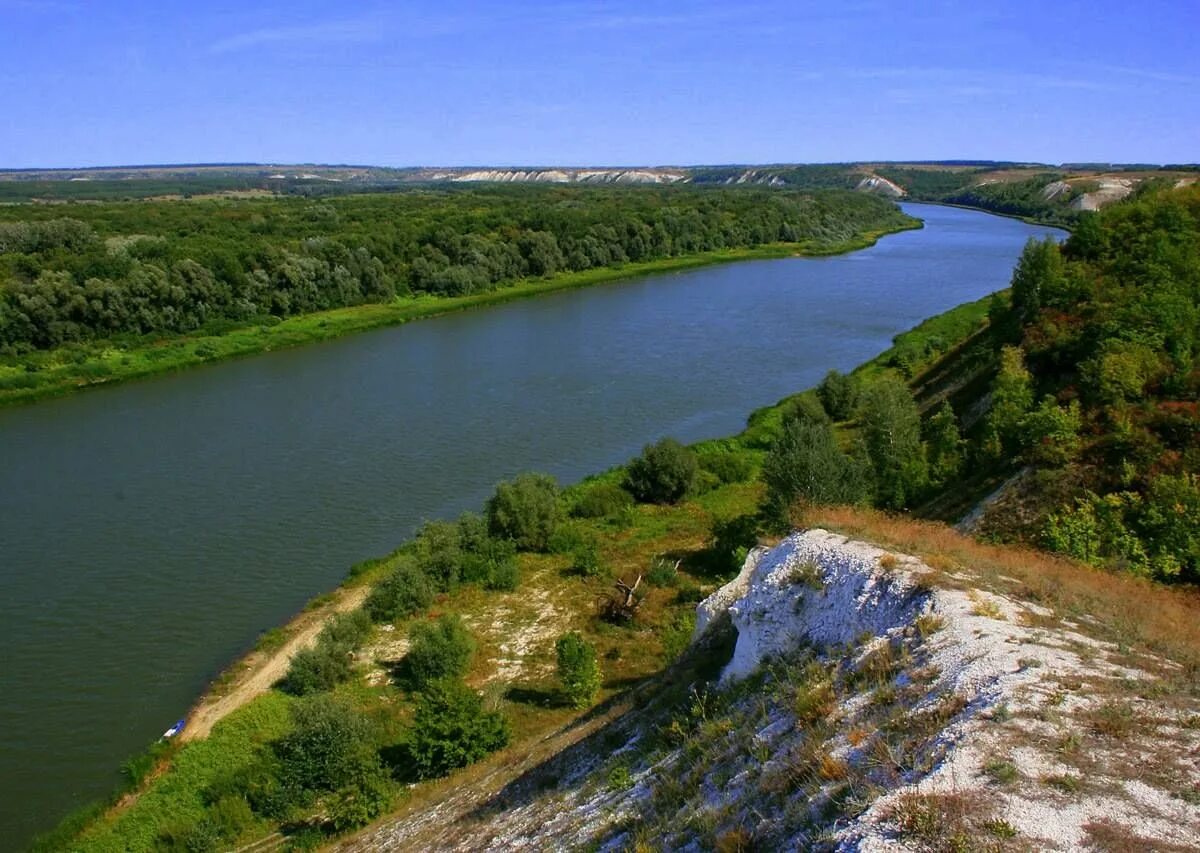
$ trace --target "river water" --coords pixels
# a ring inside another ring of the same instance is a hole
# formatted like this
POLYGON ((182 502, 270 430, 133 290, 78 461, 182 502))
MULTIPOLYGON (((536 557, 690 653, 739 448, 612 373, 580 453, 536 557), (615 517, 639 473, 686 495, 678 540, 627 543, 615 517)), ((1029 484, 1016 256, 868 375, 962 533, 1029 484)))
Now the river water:
POLYGON ((829 368, 847 370, 885 349, 893 336, 933 314, 1005 286, 1025 240, 1063 232, 971 211, 926 205, 905 205, 927 227, 887 237, 872 249, 833 258, 752 261, 578 290, 447 316, 0 412, 0 850, 17 847, 77 806, 112 790, 121 760, 144 747, 183 713, 210 679, 268 628, 285 620, 313 596, 338 584, 351 563, 389 551, 421 521, 479 507, 497 480, 534 468, 569 482, 623 461, 663 434, 689 442, 739 431, 749 411, 816 383, 829 368))

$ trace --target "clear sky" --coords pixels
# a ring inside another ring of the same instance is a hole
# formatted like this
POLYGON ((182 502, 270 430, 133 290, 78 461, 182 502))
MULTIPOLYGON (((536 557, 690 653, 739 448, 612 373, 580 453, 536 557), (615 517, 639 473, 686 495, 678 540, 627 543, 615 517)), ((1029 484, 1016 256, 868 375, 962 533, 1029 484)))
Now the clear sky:
POLYGON ((0 0, 0 168, 191 162, 310 162, 394 165, 642 165, 960 158, 1065 161, 1186 162, 1200 161, 1200 0, 917 2, 569 2, 563 3, 365 2, 0 0))

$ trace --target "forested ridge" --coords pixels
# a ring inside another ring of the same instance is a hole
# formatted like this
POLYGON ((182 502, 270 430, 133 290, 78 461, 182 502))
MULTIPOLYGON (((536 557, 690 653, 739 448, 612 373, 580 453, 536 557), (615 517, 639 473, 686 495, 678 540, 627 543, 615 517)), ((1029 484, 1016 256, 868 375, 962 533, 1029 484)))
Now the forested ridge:
POLYGON ((12 356, 74 343, 145 335, 170 336, 366 303, 380 303, 411 294, 458 296, 489 290, 517 280, 715 250, 791 241, 823 246, 907 222, 892 203, 856 193, 662 188, 550 188, 522 186, 412 191, 311 200, 295 198, 30 205, 0 208, 0 352, 12 356))
POLYGON ((1083 217, 1066 243, 1030 241, 1016 266, 1009 296, 999 294, 975 307, 979 331, 953 330, 947 335, 933 323, 898 338, 882 374, 827 375, 814 400, 803 398, 785 415, 783 431, 764 467, 770 507, 782 519, 796 504, 865 503, 954 521, 1003 483, 982 508, 976 532, 985 538, 1024 541, 1096 565, 1169 581, 1200 583, 1200 262, 1200 187, 1152 192, 1083 217))

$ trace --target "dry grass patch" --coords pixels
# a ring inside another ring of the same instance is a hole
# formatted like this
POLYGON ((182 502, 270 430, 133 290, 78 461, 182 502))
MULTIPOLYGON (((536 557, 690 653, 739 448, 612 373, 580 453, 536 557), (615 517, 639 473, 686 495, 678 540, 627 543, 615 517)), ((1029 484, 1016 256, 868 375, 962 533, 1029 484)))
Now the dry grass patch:
POLYGON ((925 563, 938 570, 937 582, 947 587, 1004 589, 1003 577, 1018 579, 1020 588, 1005 590, 1017 597, 1034 601, 1074 619, 1087 619, 1089 630, 1126 645, 1140 645, 1185 667, 1181 678, 1195 687, 1200 684, 1200 594, 1194 589, 1168 587, 1131 575, 1109 572, 1018 545, 997 546, 981 543, 941 523, 916 520, 872 510, 848 507, 812 507, 797 513, 794 521, 803 527, 821 527, 921 557, 925 563), (973 575, 968 585, 951 574, 950 566, 962 566, 973 575))

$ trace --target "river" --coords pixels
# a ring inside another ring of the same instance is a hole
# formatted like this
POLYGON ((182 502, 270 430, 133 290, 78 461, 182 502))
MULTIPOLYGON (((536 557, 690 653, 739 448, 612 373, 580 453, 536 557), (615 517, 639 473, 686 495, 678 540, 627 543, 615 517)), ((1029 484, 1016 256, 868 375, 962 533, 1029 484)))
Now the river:
POLYGON ((480 507, 495 482, 527 469, 547 471, 566 483, 625 460, 663 434, 691 441, 737 432, 751 410, 816 383, 829 368, 848 370, 886 348, 895 334, 932 315, 1005 286, 1026 239, 1063 232, 972 211, 927 205, 904 205, 927 227, 887 237, 871 249, 833 258, 751 261, 577 290, 447 316, 0 412, 0 849, 17 848, 72 809, 113 789, 121 760, 144 747, 185 711, 210 679, 268 628, 285 620, 313 596, 338 584, 351 563, 389 551, 422 521, 480 507))

